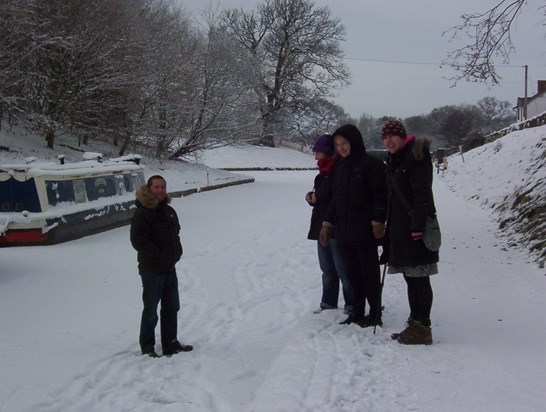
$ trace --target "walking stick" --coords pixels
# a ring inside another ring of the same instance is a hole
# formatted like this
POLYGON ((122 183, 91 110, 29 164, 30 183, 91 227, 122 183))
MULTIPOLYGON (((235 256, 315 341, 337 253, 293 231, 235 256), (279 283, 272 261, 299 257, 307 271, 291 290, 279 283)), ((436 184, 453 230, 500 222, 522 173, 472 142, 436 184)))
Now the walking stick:
MULTIPOLYGON (((383 310, 384 308, 384 306, 382 304, 382 293, 384 285, 386 272, 387 270, 387 263, 385 263, 383 269, 382 277, 380 285, 380 309, 383 310)), ((374 329, 373 332, 375 335, 377 325, 374 325, 374 329)))

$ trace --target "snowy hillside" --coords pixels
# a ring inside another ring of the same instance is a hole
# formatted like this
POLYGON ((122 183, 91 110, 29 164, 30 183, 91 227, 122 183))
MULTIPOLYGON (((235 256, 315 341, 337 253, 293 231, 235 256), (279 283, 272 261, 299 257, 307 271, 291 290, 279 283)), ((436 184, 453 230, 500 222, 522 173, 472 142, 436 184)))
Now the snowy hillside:
POLYGON ((513 132, 493 142, 461 155, 454 155, 449 158, 448 169, 443 178, 452 190, 466 199, 478 202, 499 223, 500 233, 510 246, 531 252, 544 268, 546 259, 546 125, 513 132))

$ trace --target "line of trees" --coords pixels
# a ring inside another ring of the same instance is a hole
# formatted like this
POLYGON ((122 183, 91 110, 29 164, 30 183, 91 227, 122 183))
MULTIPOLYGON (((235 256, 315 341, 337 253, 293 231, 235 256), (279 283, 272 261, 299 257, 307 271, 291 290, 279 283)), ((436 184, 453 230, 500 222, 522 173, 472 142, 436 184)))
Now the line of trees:
MULTIPOLYGON (((364 115, 352 120, 343 109, 331 101, 332 93, 349 84, 349 72, 344 64, 341 46, 345 33, 342 23, 332 16, 328 7, 318 7, 310 0, 265 0, 252 11, 237 9, 203 14, 199 23, 178 6, 175 0, 3 0, 0 4, 0 123, 21 121, 42 133, 49 147, 53 148, 59 133, 70 133, 86 143, 93 139, 107 140, 118 146, 120 156, 136 146, 159 158, 176 158, 201 150, 247 141, 272 145, 275 138, 289 139, 307 147, 316 136, 347 122, 356 123, 361 128, 370 148, 380 147, 379 130, 385 119, 364 115)), ((447 106, 435 109, 428 115, 404 119, 411 132, 432 138, 436 146, 459 145, 511 123, 515 119, 508 103, 485 97, 475 106, 447 106)))
MULTIPOLYGON (((465 150, 481 145, 485 135, 501 129, 515 122, 516 117, 511 105, 508 101, 501 101, 493 97, 485 97, 473 105, 448 105, 434 109, 427 115, 414 116, 404 119, 398 119, 404 122, 409 133, 431 139, 434 148, 445 147, 456 147, 462 145, 465 150)), ((373 149, 383 148, 381 137, 381 126, 391 117, 382 117, 378 118, 365 114, 359 118, 357 124, 363 133, 366 147, 373 149)))
POLYGON ((49 147, 53 149, 58 133, 69 133, 78 136, 84 144, 91 139, 107 139, 119 146, 120 156, 136 143, 150 148, 158 158, 175 158, 200 150, 251 140, 271 143, 275 136, 289 135, 313 128, 325 130, 333 115, 345 116, 343 111, 328 100, 332 89, 348 85, 349 73, 344 64, 340 43, 344 38, 344 28, 327 7, 319 8, 310 0, 265 0, 255 11, 229 10, 221 13, 209 12, 198 24, 171 0, 3 0, 0 4, 0 121, 23 121, 42 133, 49 147))

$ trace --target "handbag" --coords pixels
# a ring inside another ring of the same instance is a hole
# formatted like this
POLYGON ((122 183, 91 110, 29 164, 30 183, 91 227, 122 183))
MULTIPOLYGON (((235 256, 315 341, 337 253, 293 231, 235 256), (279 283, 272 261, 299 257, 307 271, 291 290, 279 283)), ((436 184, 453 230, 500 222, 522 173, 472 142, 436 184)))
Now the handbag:
MULTIPOLYGON (((434 216, 427 216, 425 223, 425 227, 422 238, 423 243, 427 249, 431 251, 436 252, 440 249, 441 243, 441 232, 439 222, 435 213, 434 216)), ((412 215, 413 211, 405 197, 398 186, 393 176, 390 175, 391 182, 394 189, 405 208, 410 216, 412 215)))
POLYGON ((423 235, 422 240, 426 248, 431 251, 435 252, 439 250, 441 245, 441 232, 438 220, 436 215, 432 216, 428 216, 425 223, 425 230, 423 235))

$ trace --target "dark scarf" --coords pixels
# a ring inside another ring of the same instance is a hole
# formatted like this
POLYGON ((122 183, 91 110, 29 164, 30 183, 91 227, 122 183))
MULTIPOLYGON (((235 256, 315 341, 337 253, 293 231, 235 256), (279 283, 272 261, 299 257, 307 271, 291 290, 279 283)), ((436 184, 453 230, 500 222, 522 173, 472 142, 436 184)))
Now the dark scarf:
POLYGON ((337 157, 333 157, 331 158, 318 160, 317 163, 320 174, 326 175, 330 175, 336 162, 338 159, 337 157))

